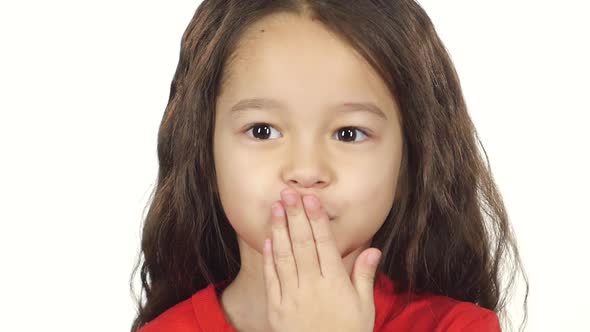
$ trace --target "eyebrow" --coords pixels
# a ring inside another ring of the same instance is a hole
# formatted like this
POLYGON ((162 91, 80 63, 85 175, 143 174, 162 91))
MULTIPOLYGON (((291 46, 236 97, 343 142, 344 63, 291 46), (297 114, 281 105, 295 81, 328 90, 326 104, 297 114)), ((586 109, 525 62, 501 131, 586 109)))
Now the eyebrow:
MULTIPOLYGON (((240 111, 246 111, 254 109, 272 109, 283 110, 287 108, 280 102, 276 100, 267 98, 252 98, 240 100, 230 110, 230 115, 240 111)), ((346 102, 335 106, 334 107, 340 112, 367 112, 375 115, 383 119, 388 120, 385 114, 378 106, 371 102, 346 102)))

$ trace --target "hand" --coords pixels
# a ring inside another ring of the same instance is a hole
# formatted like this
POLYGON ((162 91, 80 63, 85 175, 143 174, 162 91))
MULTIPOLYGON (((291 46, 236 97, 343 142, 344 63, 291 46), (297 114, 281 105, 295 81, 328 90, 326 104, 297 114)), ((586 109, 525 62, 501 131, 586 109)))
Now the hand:
POLYGON ((319 200, 314 196, 305 196, 303 202, 294 190, 286 189, 281 193, 283 201, 288 202, 287 195, 292 194, 295 199, 294 204, 286 204, 286 216, 284 213, 283 202, 274 202, 272 216, 272 242, 267 240, 263 249, 264 263, 264 275, 266 291, 268 320, 272 330, 276 332, 327 331, 335 331, 368 332, 373 331, 375 316, 373 293, 373 286, 377 263, 382 253, 376 249, 369 248, 362 252, 355 261, 351 277, 347 272, 335 243, 330 227, 328 214, 321 208, 319 200), (367 262, 368 256, 376 253, 373 265, 367 262))

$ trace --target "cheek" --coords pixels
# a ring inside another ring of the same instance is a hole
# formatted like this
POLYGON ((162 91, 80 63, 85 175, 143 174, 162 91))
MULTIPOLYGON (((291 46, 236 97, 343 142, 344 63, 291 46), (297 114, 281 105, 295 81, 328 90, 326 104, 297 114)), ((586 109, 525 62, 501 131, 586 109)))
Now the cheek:
POLYGON ((231 159, 227 159, 217 167, 217 179, 219 187, 219 194, 222 206, 227 218, 239 237, 254 247, 260 247, 265 235, 270 235, 270 212, 270 206, 276 200, 281 199, 278 192, 274 195, 268 192, 270 178, 268 177, 269 171, 259 167, 254 167, 251 162, 243 162, 235 153, 231 159))
POLYGON ((346 192, 346 198, 342 197, 346 202, 346 208, 345 217, 335 230, 339 244, 339 247, 342 253, 353 250, 366 242, 374 236, 377 231, 383 224, 393 205, 395 190, 395 178, 389 173, 380 171, 376 169, 363 172, 364 174, 349 178, 358 180, 351 181, 346 192))
MULTIPOLYGON (((224 209, 228 217, 240 216, 239 220, 255 216, 250 214, 256 213, 256 217, 260 218, 263 214, 263 208, 264 196, 262 192, 264 187, 263 181, 257 173, 257 169, 247 169, 237 167, 233 168, 228 168, 224 174, 218 174, 218 179, 220 187, 220 196, 224 209)), ((270 202, 268 206, 270 210, 270 202)), ((267 192, 266 197, 269 196, 267 192)), ((230 221, 233 221, 230 217, 230 221)))
POLYGON ((347 181, 349 181, 347 199, 350 206, 356 205, 368 213, 376 213, 380 214, 385 210, 389 211, 395 194, 397 182, 397 169, 389 162, 376 161, 357 168, 358 172, 348 177, 347 181))
POLYGON ((265 230, 268 228, 265 224, 270 223, 270 212, 259 206, 261 201, 253 189, 257 186, 250 186, 248 181, 241 180, 241 182, 229 181, 234 185, 227 186, 224 190, 220 189, 220 198, 223 210, 230 224, 240 239, 248 243, 251 248, 261 248, 264 237, 271 234, 265 230))
POLYGON ((358 221, 358 227, 364 228, 365 227, 378 229, 391 209, 393 202, 395 190, 390 182, 380 181, 375 183, 367 182, 363 183, 358 191, 354 191, 355 197, 352 198, 354 203, 350 204, 352 220, 358 221))

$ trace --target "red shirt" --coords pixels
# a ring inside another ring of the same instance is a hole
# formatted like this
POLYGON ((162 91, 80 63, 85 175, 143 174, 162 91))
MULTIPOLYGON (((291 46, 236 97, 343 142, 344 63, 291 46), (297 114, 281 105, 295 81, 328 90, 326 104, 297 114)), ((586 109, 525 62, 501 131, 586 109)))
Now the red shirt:
MULTIPOLYGON (((494 332, 501 331, 497 315, 492 311, 468 302, 462 302, 448 297, 429 294, 414 295, 412 301, 399 316, 389 322, 385 322, 386 315, 392 310, 402 310, 404 294, 396 294, 392 293, 393 281, 382 273, 377 277, 384 283, 384 288, 374 287, 374 299, 376 312, 374 332, 381 331, 432 331, 437 332, 448 331, 452 332, 461 331, 494 332)), ((237 332, 225 318, 216 292, 226 285, 228 281, 221 281, 196 292, 192 297, 173 306, 142 327, 138 332, 237 332)))

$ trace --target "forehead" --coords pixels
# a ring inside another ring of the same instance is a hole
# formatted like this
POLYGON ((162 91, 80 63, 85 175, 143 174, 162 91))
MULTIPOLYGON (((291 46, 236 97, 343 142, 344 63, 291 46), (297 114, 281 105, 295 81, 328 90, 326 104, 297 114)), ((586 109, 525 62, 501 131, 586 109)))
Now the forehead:
POLYGON ((250 26, 243 34, 234 55, 225 70, 222 94, 224 100, 231 101, 255 97, 272 97, 283 100, 289 105, 295 107, 317 107, 321 104, 332 105, 336 103, 361 101, 377 103, 381 108, 389 109, 393 107, 393 100, 386 85, 379 76, 360 54, 338 36, 324 27, 321 23, 289 14, 278 14, 263 19, 250 26))

